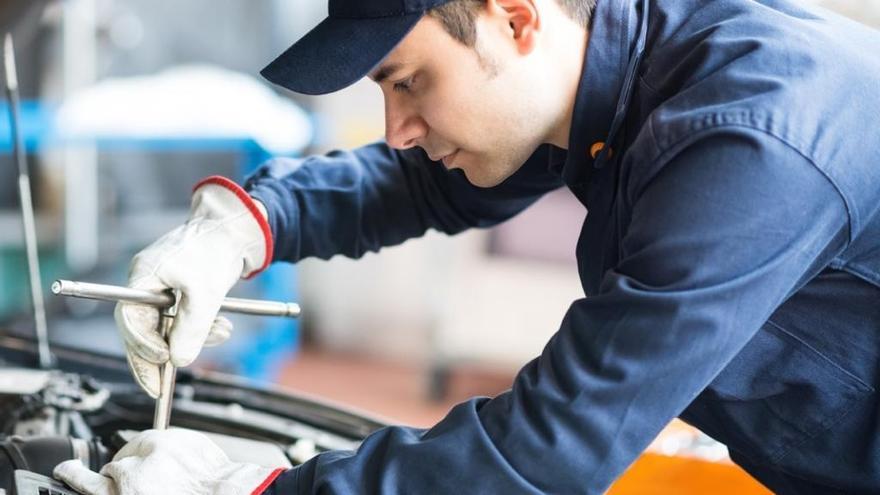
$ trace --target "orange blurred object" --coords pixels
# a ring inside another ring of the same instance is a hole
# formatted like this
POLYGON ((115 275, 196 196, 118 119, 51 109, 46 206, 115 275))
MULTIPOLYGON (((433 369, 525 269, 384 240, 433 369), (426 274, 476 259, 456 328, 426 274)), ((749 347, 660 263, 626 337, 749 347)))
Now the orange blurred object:
POLYGON ((712 462, 693 458, 664 456, 659 454, 646 453, 642 455, 610 489, 607 495, 703 495, 707 494, 718 495, 769 495, 773 493, 751 477, 740 468, 730 463, 712 462))

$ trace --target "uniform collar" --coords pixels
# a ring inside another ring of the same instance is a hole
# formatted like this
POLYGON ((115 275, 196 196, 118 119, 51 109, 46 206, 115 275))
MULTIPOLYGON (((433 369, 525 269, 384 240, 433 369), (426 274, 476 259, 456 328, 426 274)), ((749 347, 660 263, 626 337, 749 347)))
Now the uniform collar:
POLYGON ((576 97, 569 139, 569 147, 562 173, 562 177, 566 184, 573 185, 589 181, 594 168, 601 168, 607 157, 608 146, 594 160, 589 150, 597 142, 611 143, 625 116, 629 103, 629 99, 645 43, 647 21, 641 22, 643 16, 647 16, 647 0, 599 0, 592 18, 586 55, 576 97))

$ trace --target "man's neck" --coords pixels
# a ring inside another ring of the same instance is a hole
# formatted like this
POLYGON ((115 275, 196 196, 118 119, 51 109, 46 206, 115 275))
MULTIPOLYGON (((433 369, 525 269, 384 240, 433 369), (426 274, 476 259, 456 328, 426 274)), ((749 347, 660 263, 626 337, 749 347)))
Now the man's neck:
POLYGON ((561 100, 559 102, 558 113, 559 117, 552 127, 547 142, 563 149, 568 149, 575 102, 584 65, 584 60, 589 40, 589 33, 581 28, 567 32, 562 36, 566 39, 558 44, 559 68, 561 66, 559 84, 561 100))

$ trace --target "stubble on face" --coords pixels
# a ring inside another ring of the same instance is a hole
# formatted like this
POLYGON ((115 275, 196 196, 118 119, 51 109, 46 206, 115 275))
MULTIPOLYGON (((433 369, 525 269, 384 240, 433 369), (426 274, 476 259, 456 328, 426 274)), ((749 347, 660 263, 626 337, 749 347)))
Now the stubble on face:
POLYGON ((416 139, 416 143, 433 159, 455 155, 443 161, 447 168, 461 168, 470 183, 479 187, 492 187, 502 182, 518 170, 540 144, 543 137, 541 129, 540 87, 535 83, 537 75, 518 59, 501 33, 478 29, 477 44, 468 48, 447 34, 436 20, 425 17, 389 59, 415 61, 419 68, 412 71, 419 73, 412 92, 404 95, 395 94, 386 86, 386 101, 390 98, 411 112, 409 118, 423 120, 427 134, 416 139))
POLYGON ((466 112, 467 128, 477 129, 478 142, 471 141, 471 148, 466 146, 456 159, 455 166, 463 170, 467 178, 473 185, 486 188, 498 185, 515 173, 532 155, 544 141, 547 116, 545 75, 535 71, 533 65, 514 55, 507 44, 510 40, 498 36, 498 32, 482 28, 478 19, 478 33, 475 46, 469 49, 477 62, 472 67, 473 90, 468 97, 472 112, 466 112))

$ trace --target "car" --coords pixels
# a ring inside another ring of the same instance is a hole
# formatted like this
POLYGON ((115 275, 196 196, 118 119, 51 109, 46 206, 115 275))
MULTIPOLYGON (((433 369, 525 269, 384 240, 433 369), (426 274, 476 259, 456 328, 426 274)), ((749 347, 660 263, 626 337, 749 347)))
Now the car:
MULTIPOLYGON (((11 494, 73 493, 50 479, 53 467, 64 460, 78 459, 97 472, 137 432, 151 428, 155 402, 134 382, 123 356, 54 344, 52 369, 38 368, 37 344, 35 340, 0 328, 0 488, 11 494)), ((355 450, 364 437, 385 425, 382 421, 312 398, 303 397, 276 387, 210 371, 179 369, 171 419, 171 427, 192 429, 208 434, 234 461, 255 463, 274 468, 295 466, 326 450, 355 450)))

